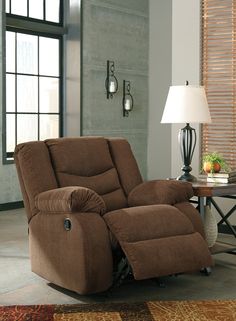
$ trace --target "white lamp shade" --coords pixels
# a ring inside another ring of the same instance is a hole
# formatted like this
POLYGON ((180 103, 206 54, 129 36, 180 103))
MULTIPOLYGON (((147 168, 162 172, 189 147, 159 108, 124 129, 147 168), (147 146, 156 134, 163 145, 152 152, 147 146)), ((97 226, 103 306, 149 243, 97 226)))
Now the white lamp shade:
POLYGON ((163 114, 162 118, 161 123, 210 123, 211 119, 204 87, 200 86, 191 86, 187 85, 185 86, 172 86, 170 87, 163 114))

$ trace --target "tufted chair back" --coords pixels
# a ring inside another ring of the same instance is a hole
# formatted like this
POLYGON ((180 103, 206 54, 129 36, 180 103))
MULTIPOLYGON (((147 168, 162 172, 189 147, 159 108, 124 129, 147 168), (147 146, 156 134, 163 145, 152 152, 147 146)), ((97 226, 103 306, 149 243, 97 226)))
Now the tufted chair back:
POLYGON ((78 138, 66 138, 50 139, 43 142, 30 142, 18 145, 15 152, 15 160, 20 180, 25 205, 29 218, 35 214, 36 209, 34 203, 34 199, 37 194, 41 192, 59 187, 72 186, 81 186, 89 188, 98 193, 104 200, 108 211, 127 207, 127 196, 134 187, 142 182, 142 178, 129 144, 125 139, 119 138, 114 138, 108 139, 101 137, 80 137, 78 138))

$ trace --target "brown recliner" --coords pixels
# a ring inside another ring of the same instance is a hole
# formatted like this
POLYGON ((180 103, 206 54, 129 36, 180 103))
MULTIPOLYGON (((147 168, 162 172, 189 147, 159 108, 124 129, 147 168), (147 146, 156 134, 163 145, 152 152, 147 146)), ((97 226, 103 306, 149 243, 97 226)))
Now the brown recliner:
POLYGON ((113 273, 116 269, 118 253, 124 255, 136 280, 196 270, 212 265, 211 256, 204 238, 203 228, 199 213, 188 201, 193 195, 191 184, 185 182, 162 180, 143 182, 135 159, 127 141, 121 138, 81 137, 79 138, 63 138, 19 144, 15 150, 15 161, 29 223, 29 240, 32 271, 53 283, 65 288, 84 294, 104 291, 113 284, 113 273))

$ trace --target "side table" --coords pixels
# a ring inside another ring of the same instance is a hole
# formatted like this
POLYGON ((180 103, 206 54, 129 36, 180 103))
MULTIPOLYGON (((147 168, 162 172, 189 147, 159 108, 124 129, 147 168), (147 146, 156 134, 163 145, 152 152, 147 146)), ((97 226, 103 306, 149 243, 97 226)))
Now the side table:
MULTIPOLYGON (((234 212, 236 209, 236 203, 228 213, 224 214, 222 210, 219 206, 214 199, 214 197, 220 197, 234 199, 236 200, 236 183, 223 184, 219 183, 209 183, 204 180, 200 180, 192 183, 194 194, 198 199, 198 209, 203 219, 204 215, 204 205, 209 205, 209 206, 213 205, 221 217, 222 218, 218 224, 218 226, 224 223, 228 226, 235 238, 236 238, 236 231, 234 227, 230 223, 228 219, 234 212)), ((215 245, 211 248, 211 252, 214 254, 226 252, 232 254, 236 254, 236 245, 231 244, 223 242, 217 241, 215 245)))

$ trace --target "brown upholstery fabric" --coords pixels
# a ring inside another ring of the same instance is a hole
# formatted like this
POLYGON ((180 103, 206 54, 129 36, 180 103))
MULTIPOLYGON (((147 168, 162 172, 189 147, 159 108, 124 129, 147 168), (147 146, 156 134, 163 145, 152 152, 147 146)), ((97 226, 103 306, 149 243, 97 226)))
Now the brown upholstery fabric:
POLYGON ((205 234, 201 216, 198 210, 195 209, 193 205, 188 202, 183 202, 181 203, 175 204, 174 206, 180 210, 192 223, 194 227, 194 230, 198 232, 202 235, 203 238, 205 238, 205 234))
POLYGON ((30 212, 28 212, 28 218, 29 218, 38 212, 35 206, 34 200, 35 196, 42 192, 52 189, 54 189, 58 187, 57 183, 51 163, 49 155, 48 150, 44 142, 28 142, 30 143, 21 144, 16 147, 15 152, 15 160, 17 164, 17 168, 20 174, 21 180, 24 186, 23 191, 25 190, 24 199, 26 203, 26 208, 29 209, 30 207, 30 212), (29 208, 27 205, 29 199, 29 208))
MULTIPOLYGON (((102 197, 106 205, 108 211, 112 211, 117 209, 120 208, 120 200, 123 199, 124 195, 123 190, 119 189, 118 189, 114 191, 106 194, 104 195, 102 195, 102 197)), ((123 207, 128 207, 127 202, 125 198, 126 205, 123 207)))
POLYGON ((59 181, 63 183, 63 185, 68 186, 74 185, 75 186, 77 185, 89 188, 95 191, 100 195, 104 195, 108 194, 112 191, 116 190, 121 189, 120 186, 117 174, 115 168, 111 168, 113 169, 110 169, 104 173, 92 176, 88 176, 84 177, 82 176, 64 173, 59 173, 57 174, 59 181))
MULTIPOLYGON (((135 279, 143 279, 187 271, 197 270, 204 267, 212 265, 212 261, 211 256, 205 241, 199 233, 194 231, 194 227, 191 221, 198 227, 198 220, 193 216, 197 213, 192 212, 189 218, 174 206, 168 205, 150 205, 148 206, 141 206, 117 210, 105 214, 104 218, 107 224, 122 248, 131 266, 135 279)), ((179 206, 184 208, 184 202, 179 206)))
POLYGON ((184 272, 195 271, 207 266, 212 266, 213 262, 209 251, 203 238, 197 232, 192 234, 175 236, 131 243, 127 242, 121 242, 121 246, 129 260, 132 268, 135 279, 139 280, 148 278, 161 276, 184 272))
POLYGON ((45 278, 49 281, 53 283, 81 294, 100 292, 109 288, 112 283, 112 256, 107 227, 103 219, 97 213, 40 213, 31 219, 29 236, 30 238, 30 254, 32 267, 32 271, 45 278), (69 232, 64 229, 64 218, 69 218, 72 224, 72 228, 69 232))
POLYGON ((98 175, 107 171, 114 167, 109 151, 107 143, 105 139, 101 137, 81 137, 79 138, 68 138, 50 139, 45 141, 49 149, 55 171, 58 172, 72 174, 85 177, 89 177, 98 175))
POLYGON ((192 195, 191 185, 183 182, 169 181, 155 181, 143 183, 137 164, 127 141, 119 138, 107 139, 100 137, 82 137, 78 138, 67 138, 51 139, 44 142, 33 142, 17 145, 15 152, 15 159, 23 196, 29 219, 29 240, 32 271, 51 282, 82 294, 101 292, 111 287, 113 267, 112 245, 121 246, 133 269, 135 278, 141 279, 198 269, 212 264, 209 250, 202 236, 204 234, 201 220, 196 211, 187 201, 192 195), (71 230, 64 229, 65 218, 71 220, 71 230), (114 243, 108 238, 112 232, 114 236, 114 243), (129 204, 133 207, 128 208, 127 194, 129 197, 129 204), (110 212, 101 217, 105 213, 106 209, 110 212))
POLYGON ((102 197, 103 197, 106 204, 107 210, 112 210, 114 207, 110 204, 115 203, 118 208, 127 207, 127 201, 120 185, 118 175, 111 158, 107 141, 101 137, 82 137, 78 138, 64 138, 47 140, 46 143, 49 149, 55 172, 59 186, 62 187, 75 185, 86 187, 92 189, 102 197), (117 194, 113 192, 118 191, 117 194))
POLYGON ((174 205, 174 204, 189 200, 193 196, 193 192, 192 185, 188 182, 169 180, 155 180, 151 181, 145 182, 135 187, 130 193, 128 197, 128 202, 129 206, 137 206, 159 204, 167 204, 174 205))
MULTIPOLYGON (((24 206, 25 208, 28 221, 29 222, 34 212, 31 212, 30 202, 29 197, 26 191, 22 175, 20 165, 16 151, 15 150, 14 156, 14 160, 16 167, 18 178, 22 194, 23 198, 24 206)), ((17 148, 18 150, 18 145, 17 148)))
POLYGON ((106 222, 112 232, 119 241, 133 242, 137 241, 150 240, 156 238, 161 238, 176 235, 190 234, 194 232, 192 224, 189 219, 176 208, 169 205, 154 205, 150 206, 144 206, 122 209, 107 213, 103 216, 106 222))
POLYGON ((36 196, 35 200, 35 204, 37 209, 43 212, 94 212, 100 214, 104 214, 106 211, 106 207, 104 202, 102 198, 95 192, 87 188, 75 186, 71 186, 69 187, 59 188, 41 193, 36 196))
POLYGON ((136 186, 142 182, 142 178, 136 161, 133 154, 129 143, 125 139, 121 138, 109 138, 108 141, 111 155, 114 163, 118 172, 121 184, 125 193, 128 197, 129 192, 136 186))

